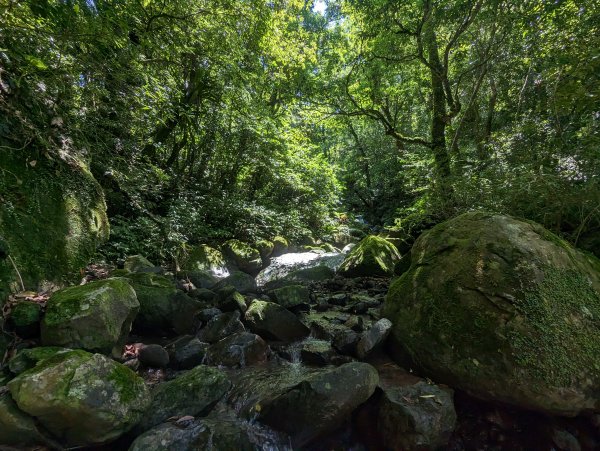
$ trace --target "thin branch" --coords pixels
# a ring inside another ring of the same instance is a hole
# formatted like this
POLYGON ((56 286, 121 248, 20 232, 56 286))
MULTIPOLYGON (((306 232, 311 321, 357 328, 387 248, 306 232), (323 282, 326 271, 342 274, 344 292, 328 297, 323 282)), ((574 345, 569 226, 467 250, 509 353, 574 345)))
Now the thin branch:
POLYGON ((22 292, 23 291, 25 291, 25 286, 23 280, 19 271, 13 259, 9 253, 8 257, 19 279, 20 284, 22 292))

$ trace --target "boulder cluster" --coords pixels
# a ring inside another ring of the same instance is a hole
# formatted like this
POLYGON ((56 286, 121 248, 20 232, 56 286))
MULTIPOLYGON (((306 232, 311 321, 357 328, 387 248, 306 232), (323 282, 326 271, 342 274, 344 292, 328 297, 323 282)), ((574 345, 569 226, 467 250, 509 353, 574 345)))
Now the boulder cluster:
MULTIPOLYGON (((288 245, 283 239, 249 245, 233 239, 223 245, 222 252, 204 245, 185 249, 174 272, 167 272, 141 256, 127 257, 122 269, 113 270, 109 277, 54 292, 45 304, 23 299, 13 303, 3 328, 21 339, 0 373, 0 444, 12 446, 40 445, 55 448, 90 447, 108 444, 116 449, 146 450, 317 449, 327 446, 325 439, 349 428, 373 449, 431 450, 446 446, 465 446, 465 431, 477 420, 461 418, 459 413, 475 399, 552 416, 583 416, 600 423, 600 261, 575 249, 536 224, 494 214, 468 213, 435 227, 418 238, 409 254, 401 256, 390 241, 369 235, 349 251, 340 267, 315 266, 296 270, 258 287, 256 275, 273 257, 285 253, 288 245)), ((562 443, 585 442, 564 429, 553 428, 550 435, 553 444, 562 443)), ((0 351, 7 349, 11 336, 0 334, 0 351)))

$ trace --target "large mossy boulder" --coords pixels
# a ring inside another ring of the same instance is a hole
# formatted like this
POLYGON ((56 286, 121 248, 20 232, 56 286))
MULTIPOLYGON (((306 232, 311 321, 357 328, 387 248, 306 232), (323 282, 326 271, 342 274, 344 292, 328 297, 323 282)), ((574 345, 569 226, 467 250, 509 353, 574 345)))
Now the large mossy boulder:
POLYGON ((465 214, 437 226, 419 237, 412 249, 411 266, 390 288, 385 305, 385 314, 394 324, 392 337, 430 377, 484 399, 505 402, 529 409, 555 414, 572 416, 587 410, 600 411, 600 261, 578 251, 539 225, 510 217, 479 212, 465 214))
POLYGON ((45 360, 33 368, 22 373, 8 383, 10 393, 20 410, 32 416, 66 446, 86 446, 109 442, 131 429, 139 420, 145 411, 150 399, 144 381, 128 368, 100 354, 91 354, 84 351, 77 350, 56 355, 45 360))
POLYGON ((393 244, 383 238, 374 235, 370 235, 362 240, 360 243, 351 250, 338 270, 338 273, 347 277, 383 277, 393 275, 396 263, 400 260, 400 256, 397 250, 393 244))
POLYGON ((179 266, 182 271, 207 271, 212 275, 219 278, 228 275, 225 259, 222 253, 218 250, 206 245, 198 245, 194 246, 185 246, 179 254, 178 259, 179 266))
POLYGON ((162 383, 153 390, 151 403, 136 430, 145 431, 175 416, 181 417, 188 415, 194 416, 207 413, 224 395, 230 387, 231 383, 225 373, 216 368, 200 365, 187 371, 170 381, 162 383))
POLYGON ((7 255, 11 256, 23 279, 27 288, 36 288, 40 281, 47 280, 58 283, 71 282, 79 276, 78 270, 87 264, 99 245, 108 238, 109 227, 104 196, 100 186, 84 164, 74 160, 69 164, 57 158, 49 158, 35 151, 27 150, 10 150, 3 146, 0 156, 0 239, 4 250, 0 252, 0 304, 11 289, 17 287, 18 277, 7 255))
POLYGON ((83 349, 107 354, 112 353, 116 356, 121 355, 121 350, 130 331, 133 320, 138 312, 140 305, 133 289, 125 279, 115 278, 91 282, 85 285, 71 287, 55 292, 48 301, 46 308, 46 312, 41 324, 41 341, 44 346, 58 346, 83 349))
POLYGON ((177 288, 173 279, 162 275, 149 273, 134 273, 126 276, 136 293, 140 306, 139 312, 134 321, 133 326, 134 330, 139 332, 171 335, 175 333, 184 334, 193 332, 195 327, 195 315, 202 307, 202 303, 193 299, 177 288))
POLYGON ((226 257, 238 268, 242 271, 255 277, 260 271, 262 269, 263 263, 260 252, 256 249, 247 244, 235 239, 231 239, 223 244, 223 250, 226 257))

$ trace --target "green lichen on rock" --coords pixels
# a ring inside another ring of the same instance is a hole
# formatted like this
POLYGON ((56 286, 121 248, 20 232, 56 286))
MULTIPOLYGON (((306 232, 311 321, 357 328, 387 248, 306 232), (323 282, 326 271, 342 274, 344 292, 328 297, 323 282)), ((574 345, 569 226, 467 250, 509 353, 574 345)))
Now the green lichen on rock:
POLYGON ((284 237, 280 236, 276 236, 271 240, 273 244, 273 249, 271 255, 272 257, 276 257, 281 255, 288 251, 289 244, 288 242, 284 237))
POLYGON ((393 275, 396 263, 400 260, 400 256, 397 250, 393 244, 383 238, 374 235, 370 235, 362 240, 360 243, 351 250, 337 272, 347 277, 386 276, 393 275))
POLYGON ((202 308, 202 304, 188 296, 176 287, 173 279, 165 276, 149 273, 134 273, 126 276, 135 291, 140 305, 139 312, 134 321, 134 329, 141 332, 172 334, 174 332, 181 334, 190 333, 193 329, 195 313, 202 308))
POLYGON ((219 276, 226 273, 226 263, 223 254, 218 250, 206 245, 189 246, 185 245, 180 251, 178 257, 178 263, 181 270, 188 271, 198 270, 211 272, 214 276, 219 276))
MULTIPOLYGON (((41 280, 49 280, 60 283, 73 280, 78 276, 77 271, 88 263, 99 244, 107 239, 109 228, 103 191, 83 163, 68 164, 57 159, 51 159, 34 151, 15 151, 3 150, 0 155, 0 234, 7 244, 8 250, 28 288, 35 288, 41 280)), ((0 296, 2 300, 17 279, 16 273, 8 260, 1 260, 0 265, 0 296)))
POLYGON ((17 334, 18 335, 23 338, 29 338, 39 335, 39 325, 41 318, 41 305, 31 301, 21 300, 11 306, 9 321, 17 334))
POLYGON ((537 224, 505 216, 482 213, 467 213, 437 226, 419 237, 412 249, 410 268, 391 285, 385 304, 385 316, 394 322, 393 335, 416 363, 437 380, 465 390, 478 397, 516 404, 526 408, 562 415, 576 415, 582 410, 598 408, 600 395, 595 388, 600 382, 600 275, 598 264, 537 224))
POLYGON ((226 257, 242 271, 255 276, 260 272, 263 264, 261 256, 259 251, 249 245, 238 240, 232 239, 224 243, 223 250, 226 257))
POLYGON ((3 445, 12 445, 23 446, 40 445, 45 444, 47 440, 40 432, 33 418, 20 410, 14 402, 9 393, 0 395, 0 443, 3 445))
POLYGON ((274 243, 270 241, 266 240, 262 239, 264 240, 258 240, 254 246, 259 252, 263 261, 264 262, 268 261, 269 257, 271 257, 272 253, 274 249, 274 243))
POLYGON ((135 255, 131 256, 128 256, 125 260, 123 269, 128 272, 146 272, 155 268, 155 266, 148 259, 141 255, 135 255))
POLYGON ((144 381, 131 370, 104 356, 76 350, 56 355, 41 362, 33 368, 22 373, 7 384, 11 395, 21 410, 34 417, 64 444, 71 446, 87 446, 109 442, 131 429, 140 419, 149 402, 149 396, 144 381))
POLYGON ((35 347, 37 348, 24 349, 18 352, 9 362, 9 369, 13 374, 17 375, 34 367, 41 362, 60 353, 68 352, 70 349, 59 347, 35 347))
POLYGON ((114 278, 89 283, 85 285, 70 287, 54 293, 48 301, 45 315, 41 324, 41 335, 42 343, 46 346, 59 346, 85 349, 91 351, 120 355, 122 347, 131 328, 132 323, 140 307, 134 290, 124 278, 114 278))
POLYGON ((165 421, 170 417, 177 416, 206 414, 224 395, 231 388, 231 383, 225 373, 218 369, 204 365, 200 365, 190 370, 185 372, 173 380, 158 385, 152 393, 152 401, 139 425, 135 430, 144 431, 165 421))

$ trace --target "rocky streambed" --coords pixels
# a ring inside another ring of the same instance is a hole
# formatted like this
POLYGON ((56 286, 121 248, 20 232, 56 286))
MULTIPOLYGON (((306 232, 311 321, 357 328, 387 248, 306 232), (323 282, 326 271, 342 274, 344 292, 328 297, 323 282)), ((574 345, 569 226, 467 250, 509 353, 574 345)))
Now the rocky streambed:
MULTIPOLYGON (((577 370, 570 379, 539 374, 540 363, 523 359, 535 351, 524 347, 513 327, 531 340, 547 333, 544 343, 564 332, 564 316, 554 325, 540 306, 532 318, 546 327, 533 336, 526 327, 532 314, 519 306, 520 292, 505 282, 500 273, 510 275, 510 284, 526 285, 531 274, 543 281, 545 266, 553 264, 555 277, 567 273, 577 295, 585 302, 564 313, 579 332, 595 338, 600 301, 596 291, 595 263, 531 225, 502 217, 466 217, 419 239, 406 261, 382 238, 367 238, 349 253, 322 251, 286 253, 270 257, 271 267, 257 261, 262 257, 246 251, 246 264, 239 253, 237 265, 199 258, 177 273, 169 274, 138 256, 127 259, 125 266, 104 278, 54 293, 46 303, 14 299, 4 329, 11 331, 15 346, 0 377, 0 444, 23 449, 42 446, 53 449, 211 450, 424 450, 428 449, 591 450, 600 448, 599 396, 594 360, 598 349, 593 346, 562 362, 577 370), (478 256, 460 268, 444 260, 458 251, 478 256), (521 269, 521 258, 540 263, 538 270, 521 269), (503 391, 509 378, 522 400, 503 391), (451 301, 453 293, 463 293, 459 311, 451 301), (497 349, 481 349, 481 343, 489 343, 492 333, 497 349), (455 312, 471 309, 466 320, 455 312), (389 286, 395 270, 403 275, 389 286), (461 237, 465 222, 471 238, 461 237), (446 287, 441 298, 436 283, 446 287), (436 248, 439 236, 447 246, 436 248), (530 233, 526 244, 517 238, 530 233)), ((550 299, 546 302, 576 302, 572 297, 550 299)), ((530 300, 536 284, 525 290, 530 300)), ((576 336, 576 343, 586 343, 585 337, 576 336)), ((537 351, 544 360, 544 347, 537 351)))

